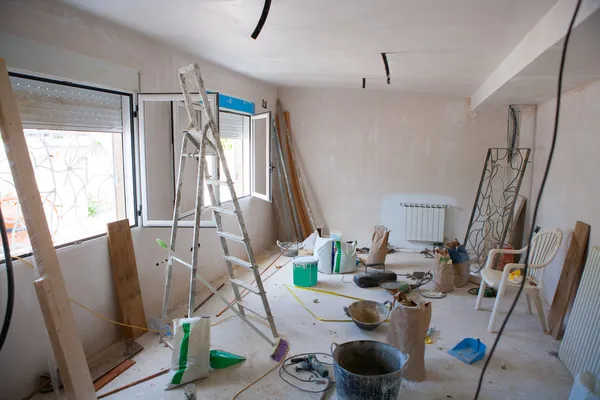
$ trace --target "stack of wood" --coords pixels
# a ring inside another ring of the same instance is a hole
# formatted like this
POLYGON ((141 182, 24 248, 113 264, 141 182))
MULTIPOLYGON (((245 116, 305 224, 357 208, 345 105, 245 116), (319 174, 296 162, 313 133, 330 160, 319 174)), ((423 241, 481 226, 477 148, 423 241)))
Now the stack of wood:
POLYGON ((276 132, 274 132, 275 166, 276 173, 275 180, 274 200, 284 231, 285 238, 290 241, 301 241, 315 231, 316 226, 308 198, 305 183, 302 177, 298 160, 294 150, 291 135, 290 116, 288 112, 284 112, 281 102, 277 99, 277 113, 275 119, 276 132))

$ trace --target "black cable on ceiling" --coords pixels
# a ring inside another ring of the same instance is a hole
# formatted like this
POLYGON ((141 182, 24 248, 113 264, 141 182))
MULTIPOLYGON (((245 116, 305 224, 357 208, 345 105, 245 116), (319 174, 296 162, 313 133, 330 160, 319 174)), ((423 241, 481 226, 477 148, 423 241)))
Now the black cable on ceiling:
POLYGON ((0 331, 0 352, 3 347, 6 340, 11 322, 14 305, 14 299, 15 295, 14 288, 14 282, 13 267, 7 231, 2 212, 0 207, 0 231, 6 266, 7 284, 7 301, 2 328, 0 331))
POLYGON ((366 78, 362 78, 362 88, 365 89, 366 87, 366 78))
POLYGON ((266 21, 270 8, 271 4, 271 0, 265 0, 264 6, 259 20, 255 29, 251 35, 252 38, 256 40, 262 29, 266 21))
POLYGON ((390 85, 391 83, 390 70, 386 53, 381 53, 384 65, 387 80, 387 84, 390 85))
MULTIPOLYGON (((557 88, 555 117, 553 133, 551 145, 545 170, 536 202, 532 219, 530 233, 528 239, 528 245, 523 272, 523 276, 526 277, 529 264, 529 257, 531 249, 531 245, 537 218, 540 202, 548 176, 555 149, 556 142, 558 134, 558 130, 560 111, 562 92, 562 86, 566 56, 569 41, 582 0, 578 0, 567 31, 564 41, 560 63, 557 88)), ((518 292, 499 330, 496 338, 480 374, 479 380, 474 399, 477 400, 482 386, 484 376, 488 366, 503 333, 509 319, 512 314, 521 295, 526 281, 525 277, 519 286, 518 292)))

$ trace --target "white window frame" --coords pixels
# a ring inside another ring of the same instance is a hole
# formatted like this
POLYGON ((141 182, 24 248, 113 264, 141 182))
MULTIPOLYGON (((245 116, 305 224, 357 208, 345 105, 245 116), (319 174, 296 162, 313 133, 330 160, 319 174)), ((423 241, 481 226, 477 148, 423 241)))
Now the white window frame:
MULTIPOLYGON (((139 114, 138 113, 140 165, 141 212, 142 226, 147 227, 172 227, 173 223, 172 219, 168 220, 164 220, 150 219, 148 212, 148 201, 147 178, 146 141, 144 123, 145 125, 145 109, 142 103, 155 101, 168 102, 175 102, 184 101, 184 97, 182 93, 165 94, 167 93, 155 94, 140 93, 137 97, 139 114)), ((218 101, 218 93, 208 93, 209 99, 213 99, 212 109, 215 114, 218 124, 218 114, 219 110, 218 101)), ((200 222, 200 228, 216 228, 216 222, 213 215, 211 220, 204 220, 200 222)), ((178 227, 194 227, 194 221, 178 221, 178 227)), ((175 169, 177 161, 174 157, 175 152, 171 144, 171 157, 173 161, 172 166, 175 169)), ((192 101, 202 102, 199 94, 191 94, 192 101)), ((176 185, 177 176, 175 171, 173 185, 176 185)))
MULTIPOLYGON (((138 164, 135 155, 137 146, 135 124, 133 126, 136 92, 116 89, 103 85, 71 80, 57 76, 39 73, 31 73, 27 70, 23 70, 16 68, 9 68, 9 76, 13 76, 60 85, 116 94, 122 96, 122 130, 121 134, 122 146, 122 160, 125 209, 125 216, 129 221, 131 227, 138 227, 138 217, 139 195, 135 177, 137 176, 138 164)), ((88 235, 69 242, 53 245, 56 250, 106 236, 106 232, 88 235)), ((30 257, 32 252, 13 255, 21 257, 30 257)), ((1 264, 6 261, 2 259, 1 264)))
POLYGON ((271 142, 272 125, 271 111, 262 113, 251 115, 250 128, 250 137, 251 145, 250 149, 251 159, 251 169, 250 173, 251 177, 251 195, 266 201, 271 202, 272 198, 271 166, 271 142), (266 150, 265 151, 266 158, 265 163, 265 177, 266 193, 264 194, 260 193, 255 190, 256 159, 255 158, 256 135, 254 131, 254 121, 264 119, 266 119, 267 131, 265 141, 266 150))

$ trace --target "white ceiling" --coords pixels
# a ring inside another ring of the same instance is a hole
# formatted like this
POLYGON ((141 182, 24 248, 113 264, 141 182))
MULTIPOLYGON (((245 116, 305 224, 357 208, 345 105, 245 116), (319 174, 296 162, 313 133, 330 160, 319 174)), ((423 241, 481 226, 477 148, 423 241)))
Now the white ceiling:
POLYGON ((279 85, 359 88, 363 77, 372 78, 367 81, 367 88, 387 88, 381 52, 400 52, 389 56, 392 84, 388 89, 421 91, 470 96, 524 36, 557 1, 554 0, 274 0, 264 29, 256 41, 250 38, 262 11, 264 0, 61 0, 185 51, 250 76, 279 85))

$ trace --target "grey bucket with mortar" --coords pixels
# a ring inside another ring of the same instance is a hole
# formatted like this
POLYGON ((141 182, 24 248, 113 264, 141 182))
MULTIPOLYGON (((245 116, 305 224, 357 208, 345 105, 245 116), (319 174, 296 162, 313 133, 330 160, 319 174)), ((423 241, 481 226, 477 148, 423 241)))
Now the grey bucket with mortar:
POLYGON ((333 343, 331 347, 331 352, 334 362, 334 372, 337 395, 340 400, 396 400, 400 389, 402 370, 408 359, 407 355, 390 345, 376 341, 363 340, 347 342, 340 345, 333 343))

